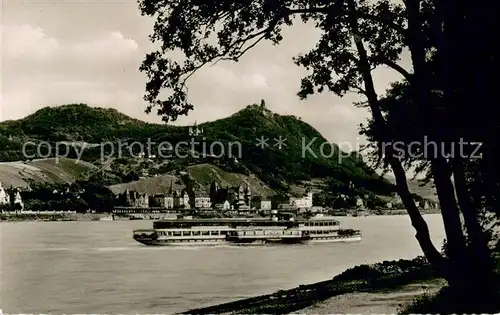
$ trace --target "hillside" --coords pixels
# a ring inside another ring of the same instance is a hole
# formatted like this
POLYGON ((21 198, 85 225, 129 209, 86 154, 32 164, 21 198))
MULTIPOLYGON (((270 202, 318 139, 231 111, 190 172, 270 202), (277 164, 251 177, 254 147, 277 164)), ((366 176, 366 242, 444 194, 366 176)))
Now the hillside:
POLYGON ((34 160, 27 164, 20 162, 0 162, 0 182, 6 187, 14 186, 15 187, 28 187, 28 180, 33 180, 37 182, 58 183, 73 183, 79 176, 93 168, 93 166, 87 162, 79 161, 77 164, 75 160, 67 159, 61 159, 56 163, 56 159, 42 159, 38 160, 34 160))
POLYGON ((168 193, 171 182, 172 184, 172 190, 182 190, 185 186, 181 179, 175 176, 171 175, 163 175, 150 178, 145 178, 130 182, 126 183, 119 184, 108 186, 113 193, 117 194, 125 192, 128 189, 132 191, 136 191, 142 193, 148 193, 149 195, 160 194, 164 194, 168 193))
MULTIPOLYGON (((19 160, 23 159, 20 150, 23 141, 29 140, 54 142, 59 141, 74 141, 98 144, 104 141, 138 141, 145 144, 147 140, 157 143, 150 148, 157 157, 147 161, 131 157, 126 148, 122 158, 116 160, 107 169, 117 179, 114 183, 136 181, 141 173, 147 176, 171 174, 180 171, 189 171, 199 183, 200 187, 206 186, 205 178, 211 178, 215 168, 221 182, 234 184, 238 181, 255 180, 255 187, 266 186, 275 191, 289 192, 291 188, 314 178, 328 178, 338 187, 347 186, 350 181, 358 188, 381 195, 386 195, 393 191, 393 185, 386 181, 380 180, 378 176, 358 155, 341 152, 336 145, 327 146, 323 152, 329 156, 322 156, 321 145, 327 141, 318 131, 308 124, 293 116, 285 116, 270 112, 263 103, 259 105, 250 105, 229 117, 199 125, 205 132, 193 140, 205 143, 192 148, 186 146, 178 152, 188 156, 179 155, 161 159, 158 154, 158 143, 167 141, 173 146, 183 141, 190 142, 192 138, 185 127, 180 127, 146 123, 129 117, 112 109, 94 108, 81 104, 44 108, 23 119, 0 123, 0 161, 19 160), (264 148, 256 146, 256 140, 262 137, 267 138, 268 147, 264 148), (281 148, 275 146, 275 140, 281 138, 286 140, 281 148), (312 141, 311 151, 303 150, 303 146, 312 141), (211 144, 217 144, 214 150, 210 150, 211 144), (228 148, 233 148, 236 143, 236 149, 232 153, 228 148), (193 150, 202 156, 193 156, 193 150)), ((100 147, 84 150, 83 159, 96 165, 100 163, 100 147)))
MULTIPOLYGON (((198 194, 208 196, 211 183, 214 181, 221 187, 234 187, 243 184, 249 186, 253 195, 264 196, 271 196, 275 192, 264 184, 264 183, 254 176, 249 176, 237 173, 233 173, 227 172, 216 166, 209 164, 200 164, 187 167, 186 172, 190 179, 195 180, 195 185, 194 189, 198 194)), ((121 193, 128 189, 152 195, 155 194, 164 194, 168 192, 171 184, 174 190, 180 190, 186 187, 184 183, 184 176, 177 174, 173 174, 156 176, 149 178, 142 178, 136 181, 108 186, 115 193, 121 193)))
POLYGON ((149 136, 156 133, 168 130, 168 126, 164 125, 147 123, 130 117, 117 111, 116 109, 94 107, 90 107, 84 104, 72 104, 55 107, 45 107, 26 117, 20 120, 0 122, 0 135, 17 139, 37 139, 45 141, 82 141, 90 143, 99 143, 106 141, 117 139, 137 138, 143 136, 149 136))

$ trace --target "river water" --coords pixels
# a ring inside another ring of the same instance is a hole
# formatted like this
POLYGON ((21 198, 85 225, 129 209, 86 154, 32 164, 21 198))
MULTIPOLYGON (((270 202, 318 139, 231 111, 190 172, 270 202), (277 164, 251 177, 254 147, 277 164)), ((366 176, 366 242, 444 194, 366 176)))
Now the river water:
MULTIPOLYGON (((148 247, 135 242, 132 238, 132 229, 152 227, 152 221, 29 222, 0 223, 0 266, 1 274, 0 308, 5 313, 40 313, 61 314, 66 313, 133 314, 160 313, 167 314, 291 288, 303 284, 326 280, 354 265, 403 258, 409 259, 421 254, 411 226, 407 216, 370 216, 357 218, 347 217, 338 217, 343 227, 363 230, 364 240, 358 243, 342 243, 261 247, 240 247, 182 248, 148 247)), ((445 235, 440 215, 425 215, 436 247, 441 245, 445 235)))

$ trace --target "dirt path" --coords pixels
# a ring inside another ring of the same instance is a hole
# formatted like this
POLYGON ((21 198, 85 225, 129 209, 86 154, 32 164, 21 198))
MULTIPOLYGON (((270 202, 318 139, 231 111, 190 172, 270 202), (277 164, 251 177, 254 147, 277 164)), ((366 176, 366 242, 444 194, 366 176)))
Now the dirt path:
POLYGON ((392 291, 371 293, 352 293, 336 296, 291 314, 346 314, 396 314, 400 306, 411 303, 416 296, 421 295, 425 293, 430 294, 436 293, 445 283, 441 280, 436 280, 431 282, 420 284, 412 284, 404 286, 396 291, 392 291))

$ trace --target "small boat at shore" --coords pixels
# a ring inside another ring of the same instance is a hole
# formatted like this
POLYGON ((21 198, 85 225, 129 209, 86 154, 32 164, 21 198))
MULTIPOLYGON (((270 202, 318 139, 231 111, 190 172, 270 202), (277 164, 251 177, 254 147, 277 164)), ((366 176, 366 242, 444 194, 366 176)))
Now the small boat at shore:
POLYGON ((169 219, 153 222, 153 229, 133 230, 133 237, 137 242, 151 246, 221 245, 240 244, 260 245, 267 244, 301 244, 335 242, 345 242, 362 241, 362 236, 360 231, 349 229, 340 229, 340 222, 330 217, 317 216, 309 219, 287 220, 279 220, 275 217, 269 218, 227 218, 205 219, 169 219))

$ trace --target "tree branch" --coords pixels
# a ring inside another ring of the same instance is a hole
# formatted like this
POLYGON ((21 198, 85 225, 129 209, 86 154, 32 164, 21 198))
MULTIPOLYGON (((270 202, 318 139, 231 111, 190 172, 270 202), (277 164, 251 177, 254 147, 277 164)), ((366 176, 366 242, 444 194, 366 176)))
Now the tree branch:
POLYGON ((386 65, 401 74, 406 80, 410 81, 412 77, 412 75, 405 69, 401 66, 396 63, 386 59, 381 59, 377 61, 380 63, 386 65))
MULTIPOLYGON (((368 14, 360 12, 356 12, 355 17, 357 18, 369 20, 389 27, 406 37, 407 35, 407 29, 404 28, 391 21, 382 18, 378 16, 368 14)), ((289 14, 298 14, 317 13, 328 14, 330 11, 330 6, 326 7, 315 7, 304 9, 289 9, 289 14)))

